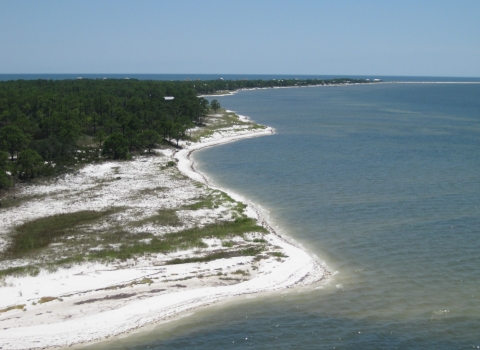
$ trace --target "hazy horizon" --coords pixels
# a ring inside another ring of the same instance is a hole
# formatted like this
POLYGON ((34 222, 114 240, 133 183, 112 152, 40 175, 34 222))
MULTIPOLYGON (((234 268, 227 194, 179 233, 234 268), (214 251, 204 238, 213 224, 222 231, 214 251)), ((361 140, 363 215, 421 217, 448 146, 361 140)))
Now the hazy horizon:
POLYGON ((0 74, 217 74, 348 75, 455 77, 480 77, 480 54, 478 17, 480 2, 431 1, 394 3, 375 0, 360 2, 345 0, 336 2, 267 0, 261 2, 208 0, 201 2, 182 0, 173 2, 113 0, 97 1, 90 0, 65 2, 60 0, 42 1, 27 0, 19 2, 0 0, 0 30, 5 34, 1 36, 0 74))

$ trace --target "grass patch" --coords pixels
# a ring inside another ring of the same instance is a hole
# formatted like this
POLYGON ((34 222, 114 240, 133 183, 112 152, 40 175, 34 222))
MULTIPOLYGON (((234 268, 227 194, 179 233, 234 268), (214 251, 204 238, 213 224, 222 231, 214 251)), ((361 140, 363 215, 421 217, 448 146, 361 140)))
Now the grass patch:
POLYGON ((84 261, 84 257, 80 255, 76 255, 74 256, 57 260, 50 264, 51 265, 55 266, 62 265, 72 265, 80 263, 84 261))
POLYGON ((248 232, 267 232, 266 229, 258 225, 254 219, 243 217, 245 218, 238 218, 233 221, 222 222, 214 224, 208 225, 202 228, 194 228, 178 232, 165 235, 165 240, 178 247, 182 248, 182 245, 187 244, 184 248, 189 248, 197 246, 204 246, 202 239, 205 238, 218 238, 220 239, 232 236, 240 236, 248 232))
POLYGON ((194 184, 196 188, 203 188, 206 186, 200 182, 195 181, 194 184))
MULTIPOLYGON (((206 248, 203 238, 217 238, 226 242, 222 245, 230 251, 222 251, 192 260, 175 259, 168 263, 174 264, 196 261, 207 261, 235 256, 250 255, 256 255, 265 249, 264 244, 258 244, 254 247, 235 251, 231 249, 235 244, 227 242, 234 236, 243 236, 247 233, 254 232, 268 232, 265 228, 259 226, 255 220, 245 217, 238 217, 233 221, 226 221, 180 231, 167 233, 159 237, 146 233, 130 234, 128 230, 118 225, 104 231, 91 230, 90 226, 85 226, 125 208, 118 207, 103 211, 84 211, 41 218, 16 227, 11 236, 11 243, 4 254, 6 258, 16 258, 23 257, 30 253, 37 252, 44 262, 25 266, 8 268, 0 271, 0 276, 23 275, 38 275, 40 267, 53 270, 60 266, 66 266, 81 263, 85 261, 101 261, 124 260, 147 254, 166 253, 194 248, 206 248), (57 244, 61 244, 63 251, 58 252, 57 244)), ((181 224, 175 210, 162 210, 156 215, 128 224, 134 226, 140 226, 151 223, 158 225, 176 226, 181 224)), ((218 198, 228 201, 228 196, 218 192, 218 198)), ((143 283, 151 283, 150 280, 143 283)))
POLYGON ((29 265, 27 266, 13 267, 1 270, 0 271, 0 278, 8 276, 20 276, 25 275, 36 276, 39 274, 40 270, 38 267, 29 265))
POLYGON ((235 210, 236 210, 241 213, 243 213, 243 211, 247 208, 247 204, 246 206, 245 204, 241 202, 237 202, 236 207, 235 205, 235 210))
POLYGON ((255 256, 254 261, 257 262, 264 259, 268 259, 269 257, 268 255, 258 254, 259 255, 255 256))
POLYGON ((132 222, 131 221, 128 226, 139 227, 149 224, 165 226, 178 226, 182 224, 182 223, 178 217, 175 210, 167 209, 159 210, 157 215, 151 216, 141 220, 132 222))
MULTIPOLYGON (((221 195, 222 199, 226 201, 231 203, 235 203, 236 201, 226 194, 227 193, 222 192, 221 191, 221 195)), ((240 204, 244 204, 239 202, 238 202, 240 204)))
POLYGON ((37 219, 26 223, 16 227, 11 237, 11 243, 5 252, 5 256, 14 258, 23 256, 28 253, 46 247, 60 237, 74 233, 74 229, 80 225, 88 224, 109 215, 119 211, 121 208, 114 208, 104 211, 89 211, 89 210, 51 216, 37 219))
POLYGON ((214 191, 209 194, 205 197, 196 198, 200 201, 189 205, 187 205, 182 208, 188 210, 211 209, 218 208, 222 204, 226 202, 229 203, 237 203, 235 207, 239 212, 243 212, 243 210, 246 206, 243 203, 237 202, 225 193, 220 191, 214 191))
POLYGON ((74 305, 80 305, 92 303, 100 301, 111 300, 116 300, 128 298, 138 295, 135 293, 119 293, 121 294, 117 294, 109 296, 109 295, 105 297, 101 298, 94 298, 77 302, 74 303, 74 305))
POLYGON ((149 278, 143 278, 142 280, 138 281, 137 281, 134 283, 131 284, 149 284, 149 285, 153 283, 153 280, 149 278))
POLYGON ((171 175, 171 177, 175 180, 180 180, 178 181, 186 180, 190 180, 190 178, 179 171, 177 170, 179 169, 173 169, 171 175))
POLYGON ((212 194, 209 194, 207 197, 203 198, 198 198, 201 200, 197 202, 189 205, 183 206, 183 209, 189 210, 210 209, 217 208, 218 206, 215 202, 212 194))
POLYGON ((269 255, 276 257, 280 257, 287 258, 288 256, 280 252, 268 252, 269 255))
POLYGON ((212 209, 214 205, 210 198, 205 198, 207 199, 202 199, 201 201, 188 205, 184 206, 183 209, 190 210, 208 209, 212 209))
POLYGON ((263 247, 254 247, 245 249, 241 250, 235 251, 220 252, 207 255, 203 257, 197 257, 182 259, 174 259, 167 262, 167 264, 180 264, 198 262, 207 262, 219 259, 235 257, 242 256, 254 256, 258 254, 262 251, 263 247))
POLYGON ((241 278, 225 277, 221 277, 218 279, 228 281, 242 281, 242 279, 241 278))
POLYGON ((265 128, 264 126, 260 125, 247 121, 241 121, 238 116, 234 113, 228 112, 223 112, 221 117, 215 117, 211 116, 207 117, 205 121, 207 125, 196 132, 191 137, 192 141, 197 142, 199 141, 201 137, 207 137, 211 135, 216 131, 220 129, 229 128, 233 126, 248 126, 249 129, 265 128))
POLYGON ((4 309, 0 309, 0 313, 2 313, 17 309, 22 309, 27 305, 23 304, 19 304, 21 305, 16 305, 5 308, 4 309))
POLYGON ((59 299, 55 297, 46 296, 48 297, 43 297, 39 299, 38 303, 41 304, 53 301, 59 299))
POLYGON ((250 218, 238 218, 233 221, 217 223, 200 228, 194 228, 177 232, 168 233, 160 238, 155 237, 148 243, 134 243, 130 245, 123 244, 117 249, 107 249, 89 253, 89 257, 95 259, 119 259, 123 260, 131 258, 136 255, 142 255, 146 253, 165 253, 197 247, 202 248, 206 247, 205 243, 201 239, 211 237, 220 238, 224 238, 236 235, 240 236, 248 232, 268 232, 265 228, 257 225, 256 221, 250 218))

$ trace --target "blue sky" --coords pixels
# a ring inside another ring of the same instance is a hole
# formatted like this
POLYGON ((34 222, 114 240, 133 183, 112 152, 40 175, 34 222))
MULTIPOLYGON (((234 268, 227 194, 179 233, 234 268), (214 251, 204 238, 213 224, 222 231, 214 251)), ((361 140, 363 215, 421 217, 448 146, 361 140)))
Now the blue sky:
POLYGON ((480 0, 441 1, 407 1, 383 1, 259 0, 170 0, 166 1, 135 0, 0 0, 0 73, 94 73, 281 74, 371 75, 457 76, 480 77, 480 0))

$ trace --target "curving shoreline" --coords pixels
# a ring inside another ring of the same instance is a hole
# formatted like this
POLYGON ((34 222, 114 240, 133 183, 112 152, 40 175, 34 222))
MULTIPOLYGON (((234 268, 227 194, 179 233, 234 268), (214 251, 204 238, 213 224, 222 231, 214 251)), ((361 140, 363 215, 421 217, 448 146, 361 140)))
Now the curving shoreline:
MULTIPOLYGON (((222 138, 213 141, 201 143, 197 143, 191 147, 177 151, 174 156, 178 161, 178 167, 180 171, 192 179, 203 183, 211 188, 217 189, 226 193, 235 200, 242 202, 248 206, 248 208, 254 211, 260 224, 273 234, 286 243, 294 246, 299 249, 303 249, 302 248, 276 232, 272 226, 256 206, 250 201, 231 190, 214 186, 210 183, 205 175, 195 170, 194 162, 191 158, 191 156, 195 151, 214 146, 228 143, 243 139, 275 134, 275 129, 268 127, 262 131, 256 131, 240 135, 222 138)), ((238 117, 248 120, 248 117, 242 116, 238 117)), ((330 274, 325 268, 325 275, 330 274)), ((228 113, 233 111, 227 110, 228 113)))
MULTIPOLYGON (((329 273, 326 268, 303 250, 275 232, 268 222, 252 204, 237 194, 221 189, 236 200, 247 204, 247 212, 269 230, 270 234, 264 236, 270 245, 281 247, 285 257, 282 261, 269 264, 261 263, 255 276, 249 280, 231 285, 195 285, 184 290, 177 290, 145 299, 132 299, 127 302, 113 301, 114 309, 97 312, 91 307, 90 313, 86 312, 89 308, 84 305, 95 296, 96 300, 108 299, 110 291, 75 291, 75 296, 68 295, 72 300, 50 305, 50 311, 71 315, 60 322, 51 319, 43 324, 36 324, 27 317, 17 323, 15 327, 9 327, 0 331, 0 349, 31 349, 64 347, 76 344, 97 342, 178 316, 188 311, 233 297, 248 294, 267 292, 293 287, 310 285, 327 277, 329 273)), ((245 132, 232 130, 214 134, 210 139, 189 145, 172 155, 178 162, 178 169, 192 180, 201 182, 212 188, 203 174, 196 171, 190 155, 195 151, 201 149, 242 139, 268 135, 275 131, 271 128, 245 132)), ((196 265, 212 269, 222 266, 226 263, 217 260, 206 263, 194 263, 168 267, 171 275, 176 275, 196 265)), ((147 291, 146 286, 132 286, 131 290, 139 294, 147 291)), ((243 264, 247 261, 242 258, 229 258, 231 262, 243 264)), ((150 270, 142 277, 155 275, 158 270, 150 270)), ((125 271, 117 280, 125 281, 125 271)), ((107 272, 111 275, 116 272, 107 272)))

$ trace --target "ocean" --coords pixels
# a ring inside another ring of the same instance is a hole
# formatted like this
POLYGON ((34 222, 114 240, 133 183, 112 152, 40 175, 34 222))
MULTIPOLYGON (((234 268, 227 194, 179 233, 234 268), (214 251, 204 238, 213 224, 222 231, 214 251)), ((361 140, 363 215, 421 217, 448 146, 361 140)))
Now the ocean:
POLYGON ((323 283, 307 288, 239 298, 196 310, 184 317, 120 339, 116 339, 90 348, 142 350, 149 349, 460 349, 480 348, 480 84, 470 84, 480 79, 444 78, 431 78, 402 78, 385 79, 411 82, 242 91, 232 96, 215 97, 222 106, 276 129, 275 135, 243 140, 198 151, 194 155, 197 169, 207 175, 215 186, 232 190, 247 198, 267 212, 271 223, 325 263, 333 275, 323 283))

